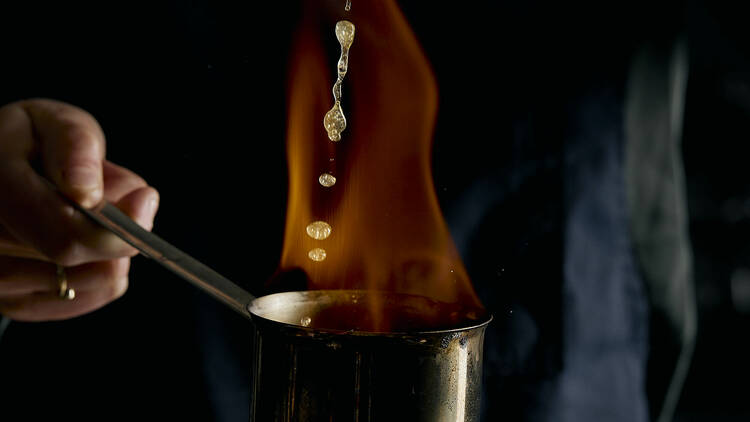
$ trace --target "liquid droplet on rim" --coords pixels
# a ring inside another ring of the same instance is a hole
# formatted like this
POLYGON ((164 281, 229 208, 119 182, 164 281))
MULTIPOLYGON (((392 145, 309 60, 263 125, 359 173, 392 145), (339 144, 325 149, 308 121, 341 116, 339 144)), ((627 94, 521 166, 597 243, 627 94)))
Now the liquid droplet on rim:
POLYGON ((323 221, 316 221, 311 223, 306 227, 306 231, 309 236, 314 239, 319 240, 323 240, 329 237, 331 233, 332 229, 330 225, 323 221))
POLYGON ((318 180, 321 185, 325 187, 329 187, 333 186, 336 182, 336 177, 328 173, 324 173, 320 175, 318 180))
POLYGON ((327 255, 325 250, 321 248, 314 248, 308 252, 308 257, 312 260, 318 262, 325 260, 327 255))
POLYGON ((303 327, 308 327, 311 323, 311 317, 307 316, 301 318, 300 323, 303 327))

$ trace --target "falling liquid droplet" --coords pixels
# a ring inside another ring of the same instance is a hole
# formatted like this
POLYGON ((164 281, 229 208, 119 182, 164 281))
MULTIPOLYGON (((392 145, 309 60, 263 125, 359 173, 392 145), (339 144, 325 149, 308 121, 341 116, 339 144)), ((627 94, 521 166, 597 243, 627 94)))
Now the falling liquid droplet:
POLYGON ((306 227, 306 231, 309 236, 314 239, 319 240, 323 240, 329 237, 332 231, 331 226, 327 223, 323 221, 316 221, 311 223, 306 227))
POLYGON ((330 140, 337 143, 341 138, 341 133, 346 127, 346 119, 340 106, 340 102, 336 102, 333 107, 325 116, 324 121, 324 125, 330 140))
POLYGON ((345 6, 345 11, 350 11, 351 9, 351 0, 347 0, 345 6))
POLYGON ((343 49, 348 50, 352 45, 355 33, 355 28, 354 24, 346 20, 338 21, 335 27, 335 31, 337 38, 343 49))
POLYGON ((308 327, 311 323, 311 317, 307 316, 301 318, 300 323, 303 327, 308 327))
POLYGON ((314 248, 308 252, 308 257, 312 260, 318 262, 325 260, 327 255, 325 250, 321 248, 314 248))
POLYGON ((325 187, 329 187, 333 186, 336 182, 336 177, 328 173, 324 173, 320 175, 318 180, 321 185, 325 187))

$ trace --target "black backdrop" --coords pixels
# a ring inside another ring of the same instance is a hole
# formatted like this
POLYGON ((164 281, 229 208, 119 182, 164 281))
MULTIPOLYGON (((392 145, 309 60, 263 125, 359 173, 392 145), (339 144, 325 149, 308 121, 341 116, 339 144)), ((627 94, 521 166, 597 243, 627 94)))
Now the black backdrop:
MULTIPOLYGON (((154 231, 257 294, 275 269, 281 247, 286 192, 285 135, 285 76, 289 42, 298 16, 298 2, 169 1, 165 2, 75 2, 0 4, 0 103, 36 96, 60 99, 87 109, 101 122, 108 139, 108 158, 139 173, 162 192, 162 200, 154 231)), ((433 160, 437 193, 450 222, 460 226, 464 194, 473 181, 538 153, 500 141, 511 136, 518 116, 536 116, 539 133, 555 133, 558 104, 593 81, 623 72, 634 46, 687 26, 695 46, 689 86, 685 151, 691 202, 699 300, 703 317, 696 357, 678 413, 685 421, 716 414, 748 415, 738 386, 750 373, 743 357, 750 346, 724 330, 741 333, 749 317, 733 308, 729 282, 734 270, 747 267, 747 211, 729 218, 720 204, 728 200, 747 201, 747 185, 741 176, 749 101, 747 55, 737 11, 694 4, 663 3, 658 7, 644 3, 584 5, 478 1, 462 3, 400 2, 437 73, 441 102, 433 160), (459 124, 469 116, 474 123, 469 129, 459 124), (706 290, 713 300, 700 301, 706 290)), ((91 315, 60 323, 11 324, 0 348, 0 415, 25 414, 24 421, 43 415, 67 415, 77 420, 129 417, 209 420, 216 410, 211 406, 247 386, 231 372, 247 372, 249 340, 247 323, 203 297, 190 286, 141 257, 132 264, 130 293, 114 304, 91 315), (216 393, 216 381, 223 381, 228 391, 216 393)), ((531 219, 541 196, 557 194, 554 186, 520 202, 502 216, 510 223, 488 227, 506 235, 496 253, 489 233, 484 248, 464 250, 471 275, 476 280, 498 280, 510 287, 538 268, 512 264, 538 220, 531 219)), ((478 284, 483 299, 493 312, 502 313, 510 300, 478 284)), ((534 257, 551 263, 549 272, 561 270, 556 245, 534 257)), ((545 318, 554 321, 554 307, 545 318)), ((540 149, 560 147, 553 142, 540 149)))

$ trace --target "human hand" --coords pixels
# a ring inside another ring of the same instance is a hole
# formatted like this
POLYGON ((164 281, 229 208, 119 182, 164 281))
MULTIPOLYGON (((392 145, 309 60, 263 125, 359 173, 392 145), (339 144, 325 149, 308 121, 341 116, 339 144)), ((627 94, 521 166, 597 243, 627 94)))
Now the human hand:
POLYGON ((89 209, 104 199, 112 203, 147 230, 151 230, 159 201, 159 193, 133 172, 105 160, 105 138, 100 126, 90 114, 74 106, 51 100, 27 100, 0 107, 0 313, 16 320, 29 321, 57 320, 75 317, 95 310, 120 297, 127 290, 130 259, 137 251, 115 236, 91 222, 62 198, 61 194, 89 209), (75 290, 75 300, 60 298, 57 265, 64 266, 68 287, 75 290), (46 178, 58 186, 59 192, 55 192, 42 178, 46 178))

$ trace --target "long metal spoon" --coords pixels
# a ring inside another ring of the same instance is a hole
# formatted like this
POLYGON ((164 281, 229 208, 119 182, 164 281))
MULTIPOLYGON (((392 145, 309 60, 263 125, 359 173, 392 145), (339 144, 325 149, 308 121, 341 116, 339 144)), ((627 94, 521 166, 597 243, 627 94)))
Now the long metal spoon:
POLYGON ((247 318, 251 318, 248 307, 255 297, 234 283, 192 257, 173 246, 158 236, 145 230, 112 204, 105 201, 90 209, 86 209, 75 202, 66 198, 68 202, 77 210, 116 235, 145 255, 225 304, 247 318))

